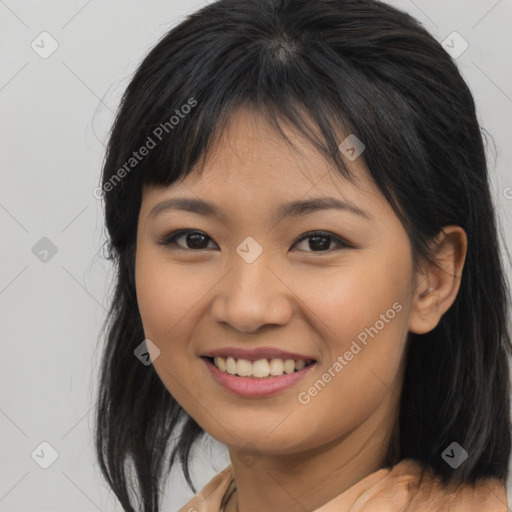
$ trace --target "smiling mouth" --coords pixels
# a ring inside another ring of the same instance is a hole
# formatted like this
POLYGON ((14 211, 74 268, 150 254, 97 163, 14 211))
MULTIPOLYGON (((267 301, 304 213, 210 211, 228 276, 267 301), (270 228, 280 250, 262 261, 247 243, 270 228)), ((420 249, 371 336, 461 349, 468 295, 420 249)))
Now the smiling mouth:
POLYGON ((316 363, 314 359, 301 360, 274 358, 264 358, 254 361, 250 361, 246 359, 229 357, 213 357, 201 356, 206 360, 222 372, 233 376, 246 377, 252 377, 258 379, 270 377, 278 377, 283 375, 295 373, 316 363))

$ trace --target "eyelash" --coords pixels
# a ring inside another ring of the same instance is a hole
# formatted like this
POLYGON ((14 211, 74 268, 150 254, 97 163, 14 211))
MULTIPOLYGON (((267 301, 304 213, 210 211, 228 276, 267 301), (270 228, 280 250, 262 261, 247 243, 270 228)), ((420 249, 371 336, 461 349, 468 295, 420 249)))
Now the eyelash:
MULTIPOLYGON (((177 244, 176 240, 187 234, 198 234, 210 240, 214 240, 201 231, 189 229, 179 229, 167 235, 160 241, 158 243, 166 247, 175 246, 178 250, 191 251, 201 251, 207 249, 193 249, 182 247, 177 244)), ((326 231, 312 231, 306 233, 294 242, 293 246, 305 240, 315 237, 320 237, 329 239, 337 243, 340 249, 352 249, 356 247, 338 236, 326 231)), ((332 248, 327 250, 313 251, 306 251, 304 252, 323 253, 332 252, 332 248)))

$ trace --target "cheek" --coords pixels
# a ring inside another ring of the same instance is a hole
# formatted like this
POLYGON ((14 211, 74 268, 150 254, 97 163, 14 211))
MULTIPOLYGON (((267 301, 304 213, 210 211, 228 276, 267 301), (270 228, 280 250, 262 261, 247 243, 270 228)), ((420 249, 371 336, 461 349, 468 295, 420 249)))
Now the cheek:
POLYGON ((314 282, 304 279, 297 293, 303 298, 305 309, 314 323, 313 328, 319 335, 321 352, 324 356, 318 373, 304 384, 301 389, 303 393, 301 403, 316 413, 304 416, 307 423, 312 422, 327 411, 339 421, 348 425, 365 416, 375 408, 393 388, 399 394, 400 366, 402 362, 407 332, 409 309, 409 285, 412 270, 410 261, 406 257, 392 264, 380 254, 378 259, 362 259, 357 263, 325 274, 314 282), (337 403, 335 411, 329 406, 337 403))
MULTIPOLYGON (((330 271, 323 270, 319 272, 304 272, 295 279, 294 291, 304 305, 304 315, 313 320, 315 330, 321 333, 320 339, 324 340, 325 346, 331 353, 332 359, 349 349, 353 340, 358 338, 364 344, 365 338, 372 339, 372 334, 376 337, 375 328, 381 339, 397 340, 397 334, 402 333, 408 324, 406 320, 409 298, 409 288, 412 272, 409 260, 404 258, 390 262, 380 252, 378 257, 370 254, 360 258, 356 255, 351 261, 330 271)), ((379 353, 379 347, 385 348, 383 340, 376 349, 379 353)))
POLYGON ((136 290, 138 304, 146 336, 151 339, 152 336, 162 344, 168 339, 174 338, 177 331, 182 330, 182 324, 187 324, 187 314, 191 312, 208 289, 208 283, 202 278, 200 282, 191 275, 183 275, 183 270, 173 265, 162 256, 142 247, 137 253, 136 264, 136 290))
POLYGON ((193 417, 201 417, 201 409, 197 410, 197 401, 202 399, 196 392, 194 398, 185 390, 190 387, 185 383, 195 382, 199 377, 196 366, 190 364, 191 358, 195 357, 192 345, 186 342, 197 323, 194 319, 201 298, 209 288, 199 284, 184 276, 182 272, 158 254, 141 247, 137 254, 136 265, 136 290, 139 310, 146 338, 156 344, 160 351, 159 356, 153 360, 153 366, 167 390, 193 417))

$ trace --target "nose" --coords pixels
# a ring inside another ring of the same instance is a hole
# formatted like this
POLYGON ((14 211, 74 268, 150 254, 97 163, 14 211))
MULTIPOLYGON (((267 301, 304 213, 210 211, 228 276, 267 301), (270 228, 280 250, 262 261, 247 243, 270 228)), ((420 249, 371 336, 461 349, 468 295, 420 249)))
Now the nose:
POLYGON ((289 322, 293 314, 293 293, 286 283, 284 276, 280 276, 278 268, 271 268, 268 259, 261 256, 252 263, 248 263, 235 254, 232 268, 216 287, 217 293, 212 302, 211 310, 213 318, 220 323, 227 324, 237 331, 251 333, 258 331, 269 325, 283 326, 289 322))

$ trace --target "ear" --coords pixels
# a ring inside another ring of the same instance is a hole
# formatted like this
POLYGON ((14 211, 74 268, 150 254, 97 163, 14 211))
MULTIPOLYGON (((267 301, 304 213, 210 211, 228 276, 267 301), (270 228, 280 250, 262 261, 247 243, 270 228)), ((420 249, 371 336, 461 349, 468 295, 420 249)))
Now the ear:
POLYGON ((410 317, 409 330, 417 334, 424 334, 434 329, 438 324, 442 316, 453 304, 459 290, 462 273, 467 251, 467 235, 462 227, 449 225, 444 227, 433 243, 436 263, 423 264, 416 276, 416 284, 410 317))

